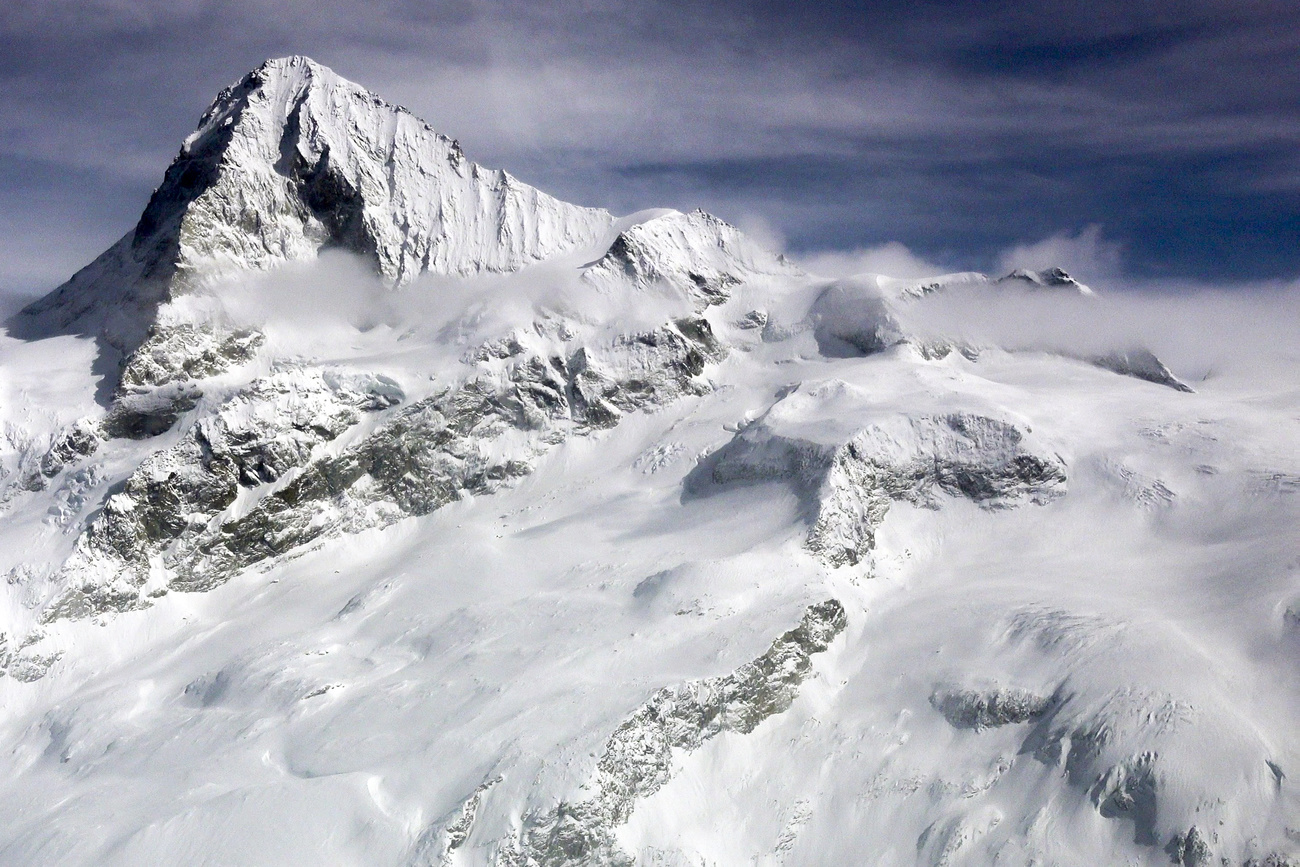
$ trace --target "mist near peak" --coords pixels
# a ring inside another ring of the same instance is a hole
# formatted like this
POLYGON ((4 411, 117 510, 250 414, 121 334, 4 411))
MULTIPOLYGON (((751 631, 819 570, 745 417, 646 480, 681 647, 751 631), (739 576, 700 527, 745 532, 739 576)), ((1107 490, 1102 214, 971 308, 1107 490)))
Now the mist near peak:
POLYGON ((1036 242, 1016 244, 1000 252, 997 258, 997 272, 1006 273, 1020 269, 1037 270, 1059 267, 1072 274, 1087 274, 1089 279, 1113 277, 1122 273, 1122 244, 1102 237, 1102 226, 1093 223, 1075 233, 1057 233, 1036 242))
POLYGON ((907 332, 925 340, 944 340, 1016 351, 1043 351, 1086 357, 1145 348, 1154 353, 1181 378, 1197 382, 1228 374, 1258 375, 1261 369, 1295 356, 1300 342, 1300 283, 1265 283, 1225 286, 1187 285, 1146 285, 1114 281, 1098 297, 1067 292, 1024 290, 1003 285, 963 286, 956 291, 938 292, 901 307, 897 314, 907 332))
POLYGON ((267 272, 222 281, 172 302, 163 312, 164 322, 218 321, 237 328, 253 328, 274 335, 283 352, 311 355, 326 346, 374 332, 396 334, 460 351, 541 321, 558 318, 596 338, 622 332, 652 329, 689 309, 689 300, 682 289, 661 283, 634 293, 615 293, 582 279, 582 268, 591 252, 536 264, 514 272, 465 275, 427 274, 398 287, 376 275, 369 260, 343 251, 326 251, 314 261, 288 264, 267 272))
POLYGON ((848 277, 865 273, 877 274, 906 279, 934 277, 951 270, 925 260, 899 241, 890 241, 879 245, 848 250, 826 250, 795 256, 796 260, 809 272, 826 277, 848 277))
MULTIPOLYGON (((656 327, 690 308, 682 290, 663 284, 616 294, 581 279, 580 256, 534 265, 514 273, 461 276, 427 275, 407 285, 394 288, 375 275, 368 262, 350 254, 330 250, 314 262, 297 264, 223 283, 175 301, 165 315, 178 321, 212 317, 238 327, 266 329, 287 354, 305 354, 373 332, 418 337, 453 354, 539 322, 557 318, 595 338, 656 327)), ((1193 384, 1225 376, 1249 376, 1293 362, 1300 342, 1300 283, 1268 282, 1220 285, 1173 282, 1155 283, 1113 277, 1102 281, 1097 296, 1000 284, 965 283, 890 307, 904 332, 918 341, 955 343, 1020 352, 1035 351, 1088 358, 1143 348, 1156 354, 1180 378, 1193 384)), ((821 274, 835 269, 814 264, 840 262, 846 271, 868 262, 883 276, 914 280, 934 275, 904 245, 895 244, 798 263, 821 274)), ((1094 244, 1097 236, 1084 233, 1075 239, 1094 244)), ((870 295, 880 291, 873 281, 862 286, 870 295)), ((771 289, 781 296, 791 289, 771 289)))

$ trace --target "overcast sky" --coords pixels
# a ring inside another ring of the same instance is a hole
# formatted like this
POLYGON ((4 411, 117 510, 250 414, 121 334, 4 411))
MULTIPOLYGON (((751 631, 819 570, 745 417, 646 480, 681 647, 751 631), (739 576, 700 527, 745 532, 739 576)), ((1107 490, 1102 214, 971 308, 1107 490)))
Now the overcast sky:
POLYGON ((993 270, 1052 259, 1097 283, 1120 274, 1220 282, 1300 277, 1300 3, 1095 0, 1088 2, 616 2, 417 2, 413 0, 5 0, 0 7, 0 291, 33 293, 54 287, 131 227, 182 141, 217 91, 269 57, 304 53, 412 111, 461 143, 469 156, 569 200, 625 213, 648 207, 703 207, 788 250, 826 265, 993 270))

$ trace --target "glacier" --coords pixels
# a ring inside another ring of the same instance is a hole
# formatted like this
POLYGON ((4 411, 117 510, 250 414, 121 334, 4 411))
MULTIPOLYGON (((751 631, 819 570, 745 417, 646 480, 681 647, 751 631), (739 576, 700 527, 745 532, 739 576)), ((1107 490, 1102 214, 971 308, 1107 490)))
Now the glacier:
POLYGON ((1300 357, 1285 340, 1235 348, 1227 325, 1209 318, 1195 333, 1219 366, 1200 370, 1138 327, 1095 328, 1128 308, 1059 269, 898 279, 883 274, 823 279, 705 211, 650 210, 623 217, 563 202, 466 158, 455 140, 305 57, 270 60, 216 97, 128 235, 62 286, 11 318, 0 341, 0 808, 0 865, 431 865, 1158 865, 1300 865, 1300 560, 1300 357))

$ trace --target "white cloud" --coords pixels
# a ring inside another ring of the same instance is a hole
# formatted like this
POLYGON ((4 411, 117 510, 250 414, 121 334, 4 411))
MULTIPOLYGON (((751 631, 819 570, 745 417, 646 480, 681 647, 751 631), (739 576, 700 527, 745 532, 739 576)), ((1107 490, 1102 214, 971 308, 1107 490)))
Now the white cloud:
POLYGON ((785 251, 786 240, 782 231, 761 214, 753 213, 746 213, 735 220, 736 225, 741 231, 763 247, 775 253, 781 253, 785 251))
POLYGON ((950 270, 923 260, 902 243, 894 240, 878 246, 847 251, 824 251, 797 256, 797 262, 810 273, 827 277, 843 277, 866 273, 871 273, 906 279, 936 276, 950 270))
POLYGON ((1220 286, 1181 284, 1146 286, 1118 277, 1112 290, 1094 297, 1071 292, 1034 291, 1002 286, 973 287, 931 295, 901 311, 906 330, 927 340, 960 341, 979 346, 996 346, 1010 350, 1043 350, 1085 357, 1143 347, 1155 353, 1178 376, 1194 386, 1203 379, 1224 376, 1259 377, 1264 368, 1289 355, 1300 345, 1300 283, 1255 283, 1220 286))
POLYGON ((1113 277, 1121 273, 1122 249, 1119 243, 1102 239, 1100 225, 1090 225, 1074 235, 1057 234, 1032 244, 1021 244, 1002 251, 998 257, 997 273, 1002 274, 1018 269, 1040 270, 1052 267, 1059 267, 1085 282, 1090 279, 1113 277))

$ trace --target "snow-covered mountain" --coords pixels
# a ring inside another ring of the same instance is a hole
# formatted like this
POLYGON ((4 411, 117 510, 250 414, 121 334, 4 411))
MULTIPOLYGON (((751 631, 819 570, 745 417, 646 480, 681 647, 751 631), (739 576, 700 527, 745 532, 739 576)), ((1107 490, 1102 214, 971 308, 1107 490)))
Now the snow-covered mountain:
POLYGON ((1300 864, 1298 669, 1300 646, 1300 404, 1293 347, 1215 373, 1171 369, 1134 330, 1097 328, 1114 302, 1058 270, 923 279, 819 279, 705 212, 649 211, 623 218, 568 204, 466 160, 453 140, 308 59, 271 60, 216 98, 129 235, 66 284, 15 317, 0 345, 1 681, 0 863, 137 865, 1094 864, 1300 864))
MULTIPOLYGON (((342 248, 369 259, 387 280, 401 285, 426 272, 463 275, 485 271, 508 271, 593 242, 614 222, 608 212, 569 205, 521 183, 504 171, 485 169, 465 158, 457 142, 439 134, 421 120, 302 56, 269 61, 217 96, 179 152, 134 229, 68 283, 27 310, 26 328, 94 334, 125 357, 127 384, 156 384, 192 373, 195 362, 163 306, 224 276, 312 259, 324 248, 342 248), (132 355, 146 338, 154 352, 132 355)), ((206 374, 247 356, 246 337, 222 333, 205 348, 199 367, 206 374)))

